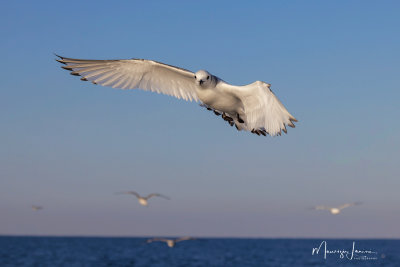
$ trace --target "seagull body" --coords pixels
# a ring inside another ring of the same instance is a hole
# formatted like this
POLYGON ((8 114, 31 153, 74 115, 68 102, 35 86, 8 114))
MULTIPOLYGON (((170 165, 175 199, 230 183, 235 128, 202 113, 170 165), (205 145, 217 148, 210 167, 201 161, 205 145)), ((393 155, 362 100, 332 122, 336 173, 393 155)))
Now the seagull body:
POLYGON ((157 238, 149 239, 148 238, 147 243, 157 242, 157 241, 161 242, 165 242, 166 243, 168 247, 173 248, 176 244, 177 243, 183 241, 189 240, 193 240, 196 238, 188 237, 181 237, 183 238, 171 239, 157 238))
POLYGON ((281 131, 287 132, 286 126, 295 127, 293 123, 297 121, 287 110, 270 89, 270 84, 259 81, 243 86, 235 86, 228 83, 204 70, 200 70, 195 73, 181 68, 150 60, 139 59, 119 60, 90 60, 67 58, 59 56, 58 62, 64 64, 63 68, 70 71, 72 75, 81 76, 83 81, 91 81, 95 84, 123 89, 140 89, 164 94, 191 101, 200 101, 201 105, 219 115, 232 126, 234 126, 239 130, 246 130, 258 135, 281 135, 281 131))
POLYGON ((140 197, 139 199, 138 197, 138 201, 141 205, 145 206, 148 206, 148 202, 147 199, 140 197))
POLYGON ((43 209, 43 207, 42 206, 32 205, 31 207, 34 211, 38 211, 43 209))
POLYGON ((347 203, 342 205, 338 207, 334 207, 318 206, 314 207, 315 210, 328 210, 331 214, 335 215, 340 213, 342 209, 352 206, 359 205, 362 203, 360 202, 355 202, 353 203, 347 203))
POLYGON ((148 199, 152 198, 150 197, 155 197, 155 196, 164 198, 168 200, 171 199, 163 195, 157 193, 153 193, 148 195, 144 197, 140 196, 137 192, 133 191, 128 191, 126 192, 119 192, 115 194, 129 194, 133 195, 137 197, 139 203, 143 206, 148 206, 148 199))
POLYGON ((331 208, 330 210, 331 214, 336 214, 340 213, 341 209, 337 208, 331 208))

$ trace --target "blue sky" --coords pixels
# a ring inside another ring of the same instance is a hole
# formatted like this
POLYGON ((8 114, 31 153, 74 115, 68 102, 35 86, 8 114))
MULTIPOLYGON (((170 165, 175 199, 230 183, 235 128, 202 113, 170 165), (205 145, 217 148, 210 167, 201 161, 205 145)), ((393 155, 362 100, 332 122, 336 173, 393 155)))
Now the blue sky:
POLYGON ((57 2, 5 1, 0 4, 1 57, 0 130, 0 234, 93 235, 119 236, 168 235, 278 237, 375 237, 400 238, 399 150, 399 103, 400 22, 398 1, 262 1, 251 4, 235 4, 230 1, 175 2, 167 1, 108 2, 84 3, 80 1, 57 2), (299 121, 295 129, 290 128, 287 135, 265 138, 234 130, 220 119, 196 104, 149 92, 117 90, 81 82, 60 68, 53 53, 69 57, 97 59, 139 58, 152 59, 195 71, 205 69, 233 84, 247 84, 257 80, 269 82, 278 97, 299 121), (135 190, 143 194, 157 192, 170 196, 172 200, 154 199, 148 208, 141 207, 131 196, 115 196, 114 191, 135 190), (345 210, 339 217, 306 209, 317 204, 333 205, 362 200, 364 205, 345 210), (32 204, 43 205, 45 210, 36 213, 29 209, 32 204))

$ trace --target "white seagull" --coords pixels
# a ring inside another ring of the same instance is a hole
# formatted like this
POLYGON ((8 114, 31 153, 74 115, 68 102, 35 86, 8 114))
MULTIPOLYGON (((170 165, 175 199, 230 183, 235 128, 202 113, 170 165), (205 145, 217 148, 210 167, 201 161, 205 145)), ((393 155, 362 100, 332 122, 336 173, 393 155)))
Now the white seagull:
POLYGON ((352 203, 347 203, 342 205, 338 207, 333 207, 321 206, 317 206, 312 209, 319 210, 329 210, 331 214, 335 215, 340 213, 342 209, 353 206, 363 204, 360 202, 356 202, 352 203))
POLYGON ((42 206, 32 205, 31 207, 34 211, 38 211, 43 209, 43 207, 42 206))
POLYGON ((81 81, 90 81, 95 84, 123 89, 141 89, 173 96, 179 99, 199 101, 200 105, 214 112, 217 116, 221 115, 224 120, 239 130, 246 130, 258 135, 281 135, 281 131, 287 132, 286 126, 295 127, 293 123, 297 121, 289 112, 270 89, 270 84, 260 81, 242 86, 235 86, 228 83, 204 70, 200 70, 195 73, 181 68, 150 60, 138 59, 116 60, 89 60, 68 58, 56 55, 60 58, 56 60, 63 64, 62 68, 71 71, 72 75, 81 76, 81 81))
POLYGON ((157 242, 157 241, 161 242, 165 242, 170 248, 174 247, 178 242, 189 240, 193 240, 196 238, 188 237, 183 237, 181 238, 173 239, 155 238, 149 239, 148 238, 147 243, 157 242))
POLYGON ((168 200, 170 199, 170 198, 160 194, 156 193, 152 193, 144 197, 140 196, 137 192, 132 191, 128 191, 126 192, 118 192, 115 194, 129 194, 133 195, 137 197, 139 203, 144 206, 148 206, 148 199, 152 198, 150 197, 155 197, 155 196, 164 198, 168 200))

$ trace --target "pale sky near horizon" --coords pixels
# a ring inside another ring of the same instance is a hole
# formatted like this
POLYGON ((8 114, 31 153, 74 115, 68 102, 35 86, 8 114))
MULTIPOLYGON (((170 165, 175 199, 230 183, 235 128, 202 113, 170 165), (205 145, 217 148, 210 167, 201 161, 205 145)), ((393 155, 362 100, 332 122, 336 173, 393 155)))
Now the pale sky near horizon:
POLYGON ((400 4, 396 1, 261 1, 254 4, 235 4, 230 1, 173 2, 167 1, 98 2, 94 4, 78 1, 3 1, 0 5, 1 58, 0 117, 0 235, 41 235, 170 236, 277 237, 400 238, 400 173, 399 169, 400 63, 400 4), (238 132, 223 121, 197 104, 138 90, 124 91, 85 83, 60 68, 53 53, 68 57, 96 59, 142 58, 156 60, 194 71, 204 69, 232 84, 246 84, 259 80, 271 83, 273 91, 299 122, 280 137, 261 137, 245 132, 238 132), (151 199, 149 208, 140 206, 132 196, 113 193, 132 189, 143 194, 157 192, 170 196, 171 200, 151 199), (363 205, 346 209, 340 215, 332 216, 326 212, 308 210, 315 205, 337 205, 362 200, 363 205), (30 205, 42 205, 44 209, 34 213, 30 205))

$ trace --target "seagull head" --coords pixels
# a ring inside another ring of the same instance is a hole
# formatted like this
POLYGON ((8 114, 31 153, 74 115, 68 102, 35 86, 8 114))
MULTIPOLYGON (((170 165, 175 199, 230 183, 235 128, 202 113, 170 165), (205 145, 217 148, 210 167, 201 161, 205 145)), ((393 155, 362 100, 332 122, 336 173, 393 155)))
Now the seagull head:
POLYGON ((196 81, 196 82, 199 86, 204 87, 206 88, 216 84, 216 80, 213 75, 212 75, 208 72, 204 70, 200 70, 196 72, 194 77, 196 81))

